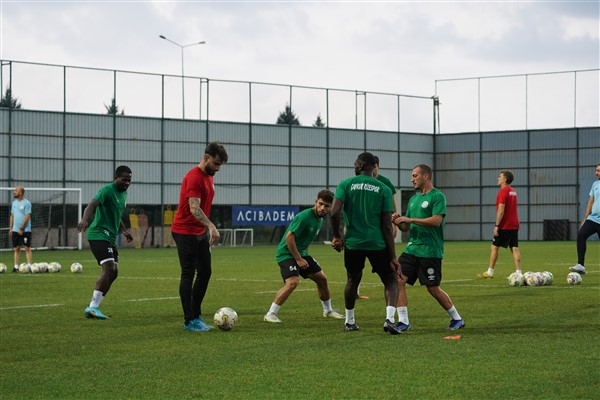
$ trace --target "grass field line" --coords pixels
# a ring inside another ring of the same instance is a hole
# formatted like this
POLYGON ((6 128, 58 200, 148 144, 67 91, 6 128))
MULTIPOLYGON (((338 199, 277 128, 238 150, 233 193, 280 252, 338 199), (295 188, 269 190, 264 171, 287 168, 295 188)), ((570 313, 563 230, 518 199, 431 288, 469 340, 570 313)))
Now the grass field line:
POLYGON ((8 310, 17 309, 36 308, 51 307, 55 307, 64 306, 64 304, 43 304, 39 305, 35 305, 19 306, 1 307, 0 310, 8 310))

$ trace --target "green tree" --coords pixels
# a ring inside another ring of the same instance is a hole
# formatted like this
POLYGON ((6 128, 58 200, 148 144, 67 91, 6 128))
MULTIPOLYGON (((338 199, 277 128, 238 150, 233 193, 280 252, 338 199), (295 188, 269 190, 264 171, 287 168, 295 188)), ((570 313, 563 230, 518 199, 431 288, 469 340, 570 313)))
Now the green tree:
POLYGON ((320 113, 319 113, 314 123, 313 122, 313 127, 325 127, 326 125, 323 121, 321 117, 320 113))
POLYGON ((114 97, 111 101, 111 105, 110 106, 104 105, 106 109, 108 115, 125 115, 124 113, 124 109, 119 112, 119 108, 117 104, 116 105, 116 100, 114 97))
POLYGON ((21 104, 16 97, 13 97, 12 92, 10 88, 7 88, 5 94, 0 100, 0 107, 2 107, 12 109, 21 109, 21 104))
POLYGON ((289 104, 286 104, 285 109, 285 111, 280 112, 280 113, 277 119, 277 124, 290 125, 301 125, 299 120, 295 114, 292 110, 289 104))

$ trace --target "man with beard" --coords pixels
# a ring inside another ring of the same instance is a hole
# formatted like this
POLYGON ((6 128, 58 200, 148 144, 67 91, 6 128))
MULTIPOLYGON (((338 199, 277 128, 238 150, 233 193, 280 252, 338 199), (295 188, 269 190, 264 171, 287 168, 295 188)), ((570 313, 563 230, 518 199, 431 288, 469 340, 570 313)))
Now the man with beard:
POLYGON ((212 142, 207 145, 202 160, 184 176, 182 181, 178 208, 171 226, 171 232, 177 247, 181 270, 179 291, 184 317, 184 330, 198 332, 208 331, 213 328, 202 319, 201 305, 207 290, 212 272, 210 247, 218 242, 220 238, 219 230, 210 219, 210 213, 215 192, 213 177, 228 160, 228 155, 223 145, 217 142, 212 142))

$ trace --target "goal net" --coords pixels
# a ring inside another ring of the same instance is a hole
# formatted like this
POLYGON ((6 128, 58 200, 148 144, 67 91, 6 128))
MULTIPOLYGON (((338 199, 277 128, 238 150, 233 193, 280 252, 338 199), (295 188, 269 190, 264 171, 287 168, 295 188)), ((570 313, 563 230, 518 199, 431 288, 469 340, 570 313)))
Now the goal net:
MULTIPOLYGON (((25 196, 32 204, 31 224, 32 232, 32 241, 31 246, 33 250, 54 249, 82 249, 82 234, 77 231, 77 225, 82 214, 82 196, 80 188, 37 188, 25 187, 25 196)), ((12 250, 12 241, 9 235, 10 210, 13 199, 14 188, 8 187, 0 187, 0 250, 12 250)))

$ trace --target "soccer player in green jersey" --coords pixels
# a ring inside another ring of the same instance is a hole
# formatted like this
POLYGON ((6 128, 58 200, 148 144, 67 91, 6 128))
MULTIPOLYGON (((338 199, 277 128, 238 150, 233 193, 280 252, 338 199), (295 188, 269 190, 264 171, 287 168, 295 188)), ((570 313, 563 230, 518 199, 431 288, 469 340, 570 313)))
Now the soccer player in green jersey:
POLYGON ((399 259, 401 271, 399 283, 399 293, 397 307, 399 319, 397 327, 399 331, 406 331, 411 328, 408 317, 407 304, 406 284, 413 285, 418 278, 421 285, 426 286, 428 291, 446 311, 451 319, 448 329, 453 330, 465 327, 464 321, 454 306, 448 294, 440 288, 442 276, 442 262, 444 251, 443 229, 446 212, 446 199, 443 193, 434 187, 432 181, 432 169, 428 165, 420 164, 413 169, 411 181, 417 193, 408 201, 406 216, 394 213, 392 217, 393 222, 403 231, 410 231, 410 236, 406 247, 399 259))
POLYGON ((134 239, 122 221, 122 216, 126 206, 127 190, 131 183, 132 175, 131 169, 126 166, 119 166, 115 172, 113 182, 101 188, 85 209, 83 216, 77 227, 79 232, 84 232, 87 228, 87 238, 90 244, 90 248, 102 270, 97 280, 90 304, 83 313, 87 318, 108 319, 109 317, 100 311, 99 306, 108 292, 118 275, 118 254, 116 242, 120 231, 129 243, 134 239), (88 229, 88 223, 93 215, 93 220, 88 229))
POLYGON ((319 232, 323 224, 323 218, 329 213, 333 199, 333 193, 328 190, 321 190, 318 194, 313 207, 302 211, 297 214, 287 228, 278 246, 275 257, 279 266, 284 285, 276 294, 270 309, 264 317, 264 321, 274 323, 281 323, 277 314, 280 308, 299 284, 299 276, 313 280, 316 284, 323 309, 323 316, 327 318, 344 319, 343 315, 332 309, 330 293, 326 276, 318 262, 308 254, 308 248, 319 232))
POLYGON ((347 281, 344 293, 346 310, 346 314, 344 330, 348 332, 358 330, 354 313, 357 290, 361 280, 366 258, 370 262, 373 273, 377 273, 385 287, 386 309, 386 317, 383 328, 385 332, 393 334, 399 333, 394 322, 395 306, 398 294, 397 273, 399 265, 395 253, 395 246, 392 231, 391 218, 393 210, 392 192, 387 186, 373 177, 376 160, 372 153, 364 152, 359 155, 355 162, 355 176, 344 180, 338 184, 335 192, 331 215, 333 235, 332 246, 337 251, 344 251, 344 264, 347 271, 347 281), (342 209, 345 226, 345 238, 341 236, 341 221, 342 209))

